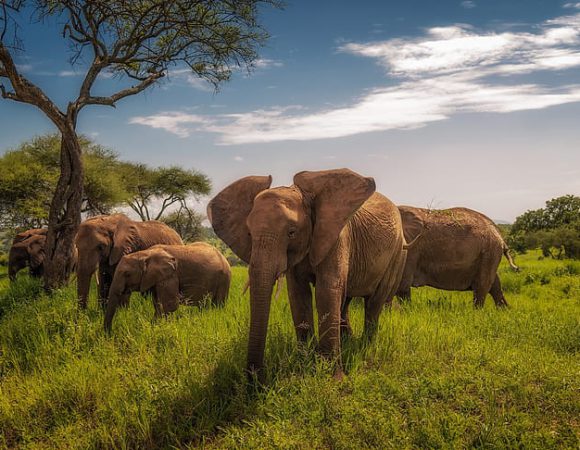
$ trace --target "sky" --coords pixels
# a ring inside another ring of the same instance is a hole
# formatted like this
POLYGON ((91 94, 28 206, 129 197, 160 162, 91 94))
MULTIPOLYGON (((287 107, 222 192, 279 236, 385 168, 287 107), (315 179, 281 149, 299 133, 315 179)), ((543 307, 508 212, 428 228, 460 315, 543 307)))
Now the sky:
MULTIPOLYGON (((346 167, 376 179, 377 190, 398 204, 437 208, 464 206, 476 209, 499 221, 512 221, 525 210, 543 207, 545 201, 564 194, 580 194, 580 2, 546 0, 414 0, 397 1, 287 0, 285 9, 262 8, 260 18, 270 36, 252 73, 238 72, 216 93, 207 83, 176 67, 162 83, 145 93, 119 102, 116 108, 93 106, 80 113, 79 131, 120 154, 120 158, 154 165, 173 165, 200 170, 211 178, 215 193, 242 176, 272 174, 275 185, 290 185, 294 172, 346 167)), ((82 61, 71 67, 69 50, 54 24, 20 22, 25 51, 17 56, 20 70, 62 106, 78 92, 83 74, 82 61)), ((54 126, 33 107, 0 99, 0 154, 36 135, 54 131, 54 126)), ((119 87, 119 81, 104 76, 97 82, 96 93, 105 94, 119 87)))

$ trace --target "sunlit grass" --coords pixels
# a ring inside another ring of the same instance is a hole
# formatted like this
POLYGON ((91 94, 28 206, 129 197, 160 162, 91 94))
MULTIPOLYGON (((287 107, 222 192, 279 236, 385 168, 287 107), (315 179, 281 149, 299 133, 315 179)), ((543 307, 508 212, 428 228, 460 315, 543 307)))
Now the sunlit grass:
POLYGON ((342 383, 332 381, 330 366, 311 349, 297 346, 285 291, 273 304, 266 355, 267 385, 259 390, 246 384, 244 372, 249 311, 248 296, 241 297, 247 274, 244 268, 235 268, 230 298, 225 308, 182 307, 169 319, 154 321, 152 302, 135 295, 129 308, 118 311, 110 339, 102 331, 102 317, 93 294, 88 312, 77 311, 74 286, 47 297, 37 283, 24 275, 12 286, 0 278, 0 445, 5 447, 60 448, 197 448, 411 448, 415 447, 578 448, 580 439, 580 262, 539 260, 537 252, 516 259, 523 271, 515 274, 502 264, 500 274, 510 309, 496 311, 490 296, 481 312, 472 308, 471 295, 425 288, 413 291, 413 301, 382 313, 377 341, 367 347, 361 343, 363 312, 361 302, 353 301, 351 316, 356 337, 344 343, 343 359, 348 375, 342 383))

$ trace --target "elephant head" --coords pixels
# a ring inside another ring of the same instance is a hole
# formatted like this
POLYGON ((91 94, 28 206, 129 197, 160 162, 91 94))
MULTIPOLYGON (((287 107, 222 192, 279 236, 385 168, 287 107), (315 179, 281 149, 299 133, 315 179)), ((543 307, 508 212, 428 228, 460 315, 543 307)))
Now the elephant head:
POLYGON ((86 307, 91 278, 100 263, 108 262, 110 253, 113 247, 115 231, 119 222, 127 220, 126 216, 119 214, 108 216, 100 216, 89 219, 80 224, 75 243, 78 254, 77 269, 77 287, 80 304, 86 307))
POLYGON ((248 353, 248 371, 259 371, 262 367, 272 290, 276 280, 290 268, 303 261, 314 269, 324 260, 338 240, 342 230, 353 214, 376 191, 373 178, 366 178, 347 169, 313 172, 300 172, 294 176, 294 186, 270 188, 272 177, 252 176, 240 179, 221 191, 208 205, 208 216, 216 233, 240 258, 249 263, 251 310, 251 317, 248 353))
POLYGON ((115 271, 109 295, 105 317, 104 327, 107 332, 111 331, 112 323, 117 307, 121 304, 127 303, 130 294, 135 291, 146 292, 155 287, 157 300, 165 313, 174 311, 177 307, 177 300, 179 292, 179 281, 177 273, 177 259, 161 248, 154 247, 122 257, 115 271))
POLYGON ((39 276, 42 275, 43 269, 43 265, 45 257, 45 250, 46 236, 41 234, 36 235, 32 236, 22 243, 26 244, 29 257, 29 264, 31 273, 39 276))
POLYGON ((45 253, 46 233, 28 233, 36 230, 29 230, 28 232, 20 233, 14 240, 9 255, 9 278, 13 281, 16 277, 17 272, 28 265, 31 276, 42 276, 43 270, 43 265, 45 257, 45 253))

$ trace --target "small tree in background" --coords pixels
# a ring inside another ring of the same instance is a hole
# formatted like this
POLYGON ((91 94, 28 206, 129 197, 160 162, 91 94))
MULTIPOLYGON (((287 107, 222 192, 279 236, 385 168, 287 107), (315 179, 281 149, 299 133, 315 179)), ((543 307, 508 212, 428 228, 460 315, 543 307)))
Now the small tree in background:
POLYGON ((546 202, 546 207, 541 209, 528 211, 518 217, 511 229, 508 244, 517 251, 523 252, 529 249, 540 248, 544 256, 549 256, 560 259, 564 257, 580 259, 580 197, 572 195, 565 195, 546 202))
POLYGON ((73 252, 73 240, 81 220, 82 194, 84 176, 81 143, 77 131, 77 122, 80 111, 90 105, 115 106, 118 101, 146 90, 166 75, 169 68, 178 65, 186 66, 196 75, 218 86, 223 81, 228 80, 234 67, 250 68, 257 57, 256 49, 268 36, 258 23, 258 7, 262 4, 275 4, 276 0, 134 0, 3 0, 0 4, 0 80, 8 84, 0 84, 0 92, 5 99, 34 105, 51 120, 61 134, 60 174, 49 212, 45 267, 45 288, 50 289, 63 285, 69 277, 69 262, 73 252), (19 48, 19 41, 16 37, 17 19, 27 14, 39 24, 51 21, 61 26, 62 35, 73 51, 72 62, 91 61, 83 68, 85 75, 78 93, 63 110, 39 87, 24 76, 15 61, 14 56, 19 48), (108 95, 96 95, 93 87, 99 76, 106 71, 134 83, 108 95))
POLYGON ((128 206, 143 220, 160 220, 167 211, 176 207, 191 214, 187 201, 192 197, 196 199, 200 196, 210 194, 211 184, 207 176, 194 170, 188 170, 177 167, 162 167, 154 169, 143 164, 123 163, 120 169, 125 187, 129 193, 128 206))

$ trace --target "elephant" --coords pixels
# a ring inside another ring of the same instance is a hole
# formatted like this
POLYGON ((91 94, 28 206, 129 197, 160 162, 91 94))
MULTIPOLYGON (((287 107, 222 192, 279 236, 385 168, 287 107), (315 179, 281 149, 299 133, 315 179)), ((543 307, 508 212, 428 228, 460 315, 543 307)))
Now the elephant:
POLYGON ((9 259, 8 270, 9 278, 12 282, 16 279, 16 274, 22 269, 28 266, 30 275, 34 277, 41 277, 43 274, 43 267, 45 255, 44 247, 45 247, 47 228, 41 228, 39 229, 32 229, 16 234, 9 252, 9 259))
POLYGON ((467 208, 459 207, 442 210, 436 210, 405 206, 399 206, 406 239, 413 239, 419 237, 416 244, 409 248, 405 268, 397 293, 402 300, 411 299, 410 287, 430 286, 438 289, 464 291, 471 290, 474 294, 474 307, 482 308, 487 294, 491 294, 497 307, 506 307, 508 304, 502 291, 497 269, 503 253, 513 270, 519 270, 509 253, 509 249, 493 221, 481 213, 467 208))
POLYGON ((103 310, 109 294, 109 290, 116 267, 123 255, 142 250, 157 244, 182 244, 182 240, 174 230, 162 222, 154 221, 134 221, 123 214, 115 214, 92 217, 81 223, 76 238, 75 243, 78 253, 77 276, 77 290, 80 308, 86 309, 87 305, 91 278, 94 272, 98 269, 99 298, 103 310))
POLYGON ((104 324, 105 331, 110 333, 114 316, 119 304, 126 304, 131 293, 135 291, 152 293, 156 317, 170 313, 176 310, 180 302, 192 305, 200 305, 208 295, 215 306, 223 306, 228 296, 231 277, 230 265, 226 259, 215 247, 201 241, 188 245, 156 245, 147 249, 123 256, 115 271, 110 290, 104 324))
POLYGON ((365 297, 365 335, 371 339, 376 330, 379 315, 385 303, 394 296, 402 275, 406 254, 401 218, 396 206, 388 199, 375 191, 374 179, 364 177, 346 168, 321 171, 303 171, 294 176, 293 185, 271 188, 272 176, 250 176, 242 178, 222 190, 208 203, 208 217, 217 235, 243 260, 249 264, 250 296, 250 325, 247 358, 247 373, 250 378, 263 381, 264 354, 272 292, 275 281, 285 274, 292 316, 298 341, 305 342, 313 337, 314 328, 311 283, 315 288, 316 307, 318 312, 319 353, 335 361, 334 377, 340 379, 344 375, 340 357, 341 331, 349 329, 347 296, 365 297), (341 308, 346 310, 346 320, 341 323, 341 308))

